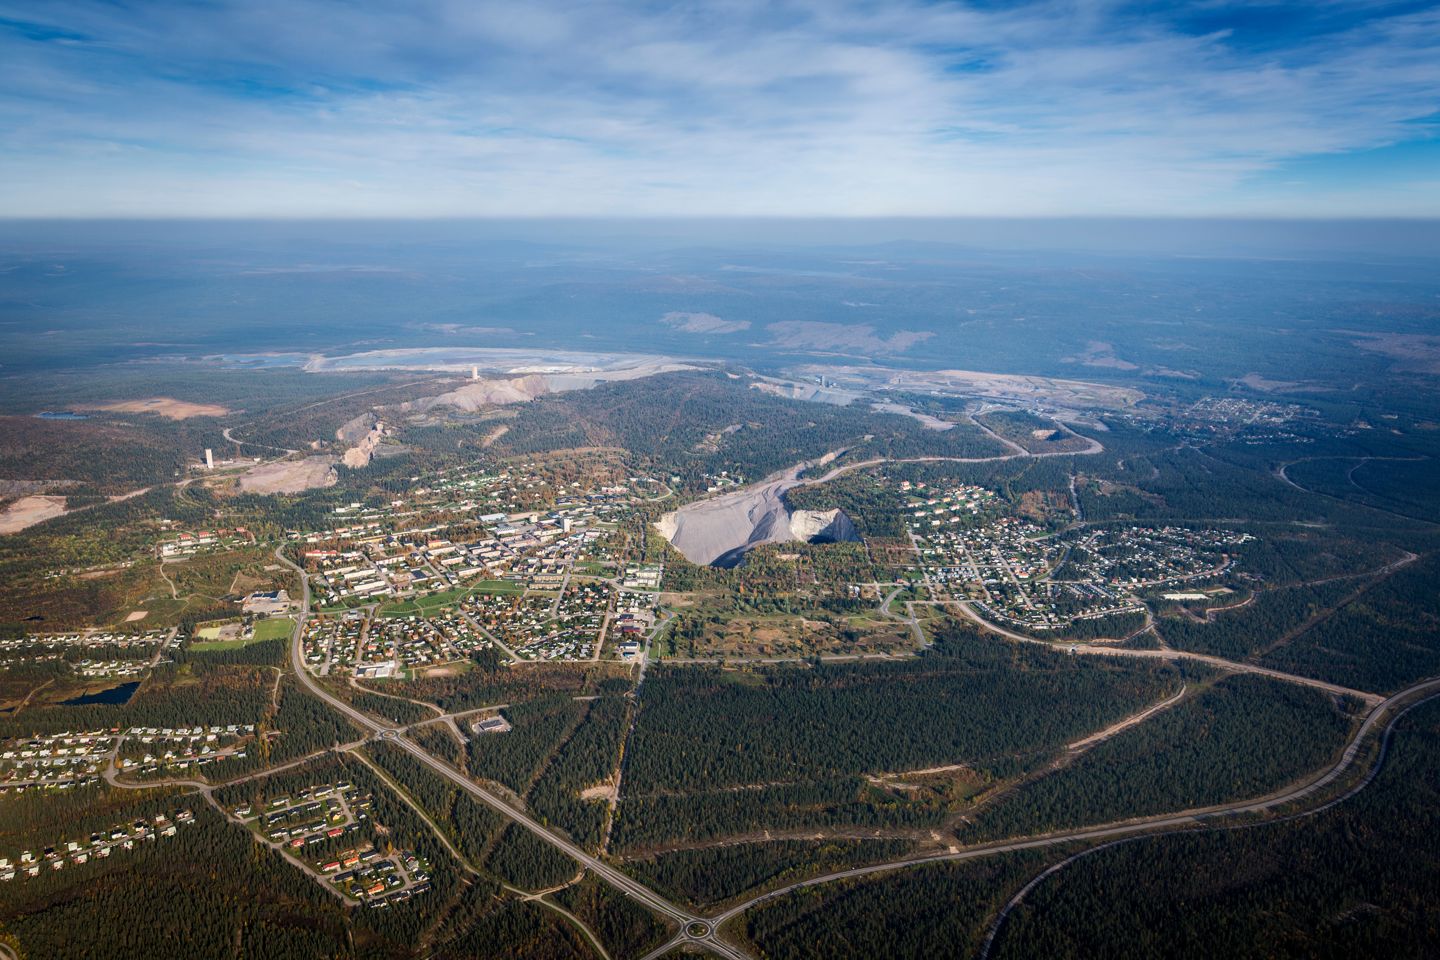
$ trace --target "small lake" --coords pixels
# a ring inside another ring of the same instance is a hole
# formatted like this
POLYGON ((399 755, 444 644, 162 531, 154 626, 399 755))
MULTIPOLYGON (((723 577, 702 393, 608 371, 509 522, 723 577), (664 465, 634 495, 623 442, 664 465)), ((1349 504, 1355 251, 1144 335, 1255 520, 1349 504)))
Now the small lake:
POLYGON ((37 419, 56 420, 77 421, 90 419, 88 415, 78 413, 71 411, 42 411, 34 415, 37 419))
POLYGON ((59 702, 63 706, 75 706, 100 704, 107 705, 121 705, 126 704, 140 684, 139 680, 123 684, 59 702))

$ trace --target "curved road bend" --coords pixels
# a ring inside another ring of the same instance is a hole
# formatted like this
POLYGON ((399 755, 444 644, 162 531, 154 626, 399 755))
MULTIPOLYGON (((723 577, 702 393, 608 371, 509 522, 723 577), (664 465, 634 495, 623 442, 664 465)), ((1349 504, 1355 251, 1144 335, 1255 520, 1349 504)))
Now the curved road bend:
MULTIPOLYGON (((888 464, 946 462, 975 464, 1032 458, 1037 459, 1057 457, 1094 455, 1104 452, 1104 446, 1092 438, 1074 434, 1090 443, 1084 450, 1065 451, 1027 452, 1015 445, 1019 452, 974 458, 938 456, 927 456, 907 458, 894 458, 882 457, 838 466, 817 478, 802 478, 796 475, 797 485, 808 485, 826 483, 847 473, 866 468, 888 464)), ((800 464, 798 468, 802 471, 810 464, 800 464)))
MULTIPOLYGON (((1264 821, 1214 826, 1207 830, 1232 831, 1270 826, 1316 815, 1350 799, 1368 786, 1378 775, 1388 754, 1391 738, 1396 724, 1413 709, 1437 697, 1440 693, 1433 693, 1410 704, 1391 718, 1383 733, 1379 753, 1373 765, 1364 778, 1340 795, 1315 808, 1264 821)), ((1168 833, 1164 832, 1151 835, 1140 834, 1111 841, 1085 849, 1050 866, 1031 879, 1003 907, 992 922, 979 955, 979 960, 988 960, 993 945, 1009 914, 1037 887, 1050 877, 1080 859, 1107 849, 1168 833)))
POLYGON ((1005 441, 1015 452, 982 457, 927 456, 903 458, 881 457, 840 465, 817 477, 801 476, 806 470, 828 464, 848 451, 848 447, 832 451, 814 460, 804 461, 778 471, 754 483, 728 490, 681 505, 676 511, 701 504, 746 495, 762 495, 770 490, 777 497, 796 487, 824 484, 848 473, 882 465, 943 462, 973 464, 996 462, 1030 458, 1041 459, 1054 457, 1095 455, 1104 452, 1105 448, 1096 439, 1078 434, 1073 435, 1088 442, 1089 446, 1084 450, 1067 451, 1028 452, 1018 445, 1005 441))
MULTIPOLYGON (((1065 844, 1077 841, 1126 837, 1138 834, 1158 835, 1190 829, 1215 819, 1263 813, 1309 797, 1326 788, 1352 766, 1365 738, 1391 709, 1416 694, 1427 693, 1426 699, 1440 694, 1440 677, 1414 684, 1384 700, 1373 708, 1356 731, 1337 762, 1321 776, 1287 791, 1258 800, 1244 801, 1191 813, 1171 814, 1098 826, 1035 838, 983 845, 954 853, 920 855, 889 862, 844 870, 790 884, 748 899, 715 916, 712 922, 717 926, 763 902, 803 889, 840 880, 884 873, 914 865, 965 860, 1065 844)), ((1306 814, 1318 812, 1352 795, 1370 783, 1383 757, 1382 753, 1371 772, 1354 790, 1306 814)), ((1399 717, 1398 713, 1385 727, 1387 731, 1399 717)))
POLYGON ((1381 703, 1384 698, 1374 693, 1352 689, 1317 679, 1288 673, 1248 663, 1233 661, 1205 654, 1172 649, 1138 649, 1078 642, 1050 641, 1027 636, 1005 629, 983 618, 964 600, 945 603, 958 607, 964 616, 986 630, 1017 641, 1037 644, 1080 655, 1118 656, 1170 660, 1184 659, 1208 664, 1223 670, 1261 675, 1279 680, 1317 688, 1333 694, 1358 698, 1373 707, 1381 703))
POLYGON ((628 897, 679 924, 680 932, 674 942, 695 942, 729 960, 749 960, 748 954, 719 939, 711 922, 674 904, 628 876, 545 827, 525 813, 509 805, 403 736, 399 729, 382 724, 336 697, 317 682, 304 663, 302 642, 303 628, 309 613, 311 597, 307 573, 285 556, 283 546, 274 551, 277 560, 296 572, 301 581, 302 605, 291 639, 291 663, 297 677, 311 693, 376 737, 404 749, 435 772, 466 791, 496 812, 563 852, 628 897))

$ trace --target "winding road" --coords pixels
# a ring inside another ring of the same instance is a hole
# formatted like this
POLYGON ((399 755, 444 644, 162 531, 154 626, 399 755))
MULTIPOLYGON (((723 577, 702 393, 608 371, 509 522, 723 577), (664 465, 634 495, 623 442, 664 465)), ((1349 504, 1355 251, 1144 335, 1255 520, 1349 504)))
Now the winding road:
POLYGON ((1091 655, 1170 660, 1188 660, 1203 663, 1226 671, 1256 674, 1283 681, 1320 689, 1333 694, 1357 698, 1374 707, 1384 699, 1378 694, 1349 688, 1317 679, 1205 654, 1172 649, 1142 649, 1077 642, 1068 644, 1035 638, 1001 628, 980 616, 965 601, 946 601, 945 605, 956 607, 966 617, 985 629, 1017 641, 1041 645, 1079 655, 1091 655))
POLYGON ((1291 789, 1256 800, 1249 800, 1197 810, 1130 820, 1030 838, 982 845, 951 853, 918 855, 878 864, 842 870, 789 884, 745 900, 716 915, 713 922, 720 925, 764 902, 801 890, 841 880, 877 875, 914 865, 960 861, 1091 840, 1109 840, 1140 835, 1155 836, 1213 825, 1215 820, 1262 814, 1309 798, 1330 786, 1353 766, 1365 739, 1392 711, 1404 704, 1405 708, 1393 713, 1383 727, 1382 749, 1365 777, 1357 785, 1324 805, 1285 817, 1292 819, 1316 814, 1360 792, 1372 782, 1385 758, 1383 746, 1392 727, 1409 708, 1440 695, 1440 678, 1433 678, 1408 687, 1375 705, 1353 735, 1338 760, 1327 771, 1291 789))
MULTIPOLYGON (((1338 760, 1324 771, 1288 789, 1257 799, 979 845, 954 852, 921 854, 882 863, 841 870, 786 885, 743 900, 710 917, 694 913, 678 905, 566 839, 432 755, 405 736, 407 727, 385 725, 336 697, 312 676, 303 659, 302 631, 310 612, 311 598, 308 574, 285 556, 282 546, 275 551, 276 559, 297 573, 301 581, 302 605, 290 643, 291 667, 304 688, 367 732, 368 738, 395 744, 505 818, 554 847, 625 896, 678 925, 678 932, 644 958, 656 960, 677 947, 692 945, 729 960, 752 960, 748 951, 721 937, 723 925, 762 903, 836 881, 873 876, 917 865, 960 861, 1094 840, 1100 843, 1045 870, 1022 889, 992 924, 992 940, 1009 911, 1044 879, 1086 853, 1132 839, 1198 829, 1226 829, 1275 822, 1274 816, 1257 823, 1227 824, 1216 823, 1268 814, 1318 795, 1351 770, 1372 732, 1381 729, 1381 747, 1365 776, 1343 793, 1312 809, 1285 814, 1279 820, 1311 816, 1357 794, 1373 781, 1384 761, 1393 725, 1411 708, 1440 695, 1440 678, 1425 680, 1383 699, 1376 695, 1210 657, 1166 651, 1094 648, 1076 651, 1099 654, 1198 659, 1226 669, 1244 669, 1365 699, 1372 707, 1352 735, 1338 760)), ((198 789, 212 805, 214 785, 193 781, 169 781, 198 789)), ((122 784, 112 771, 106 779, 115 786, 141 789, 162 784, 122 784)), ((1152 709, 1162 709, 1174 703, 1173 697, 1152 709)), ((1046 643, 1016 634, 1014 639, 1046 643)), ((311 760, 306 756, 286 766, 311 760)))
MULTIPOLYGON (((1384 729, 1377 758, 1365 777, 1342 794, 1315 808, 1263 821, 1215 826, 1207 829, 1224 831, 1258 828, 1317 815, 1351 798, 1367 787, 1378 775, 1387 757, 1394 728, 1402 718, 1412 710, 1437 697, 1440 693, 1432 693, 1409 704, 1393 716, 1384 729)), ((997 937, 1010 913, 1035 889, 1047 879, 1078 860, 1107 849, 1144 839, 1147 835, 1137 835, 1107 842, 1083 850, 1052 865, 1034 877, 1018 891, 997 914, 990 926, 978 960, 987 960, 997 937)))

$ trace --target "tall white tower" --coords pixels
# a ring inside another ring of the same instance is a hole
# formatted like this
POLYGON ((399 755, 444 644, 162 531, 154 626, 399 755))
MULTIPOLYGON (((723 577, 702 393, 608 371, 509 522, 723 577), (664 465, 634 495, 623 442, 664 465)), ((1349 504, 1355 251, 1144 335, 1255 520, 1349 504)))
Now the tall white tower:
POLYGON ((205 448, 205 462, 207 470, 213 470, 214 468, 213 452, 211 448, 205 448))
POLYGON ((471 380, 478 380, 478 365, 472 365, 471 374, 471 380))

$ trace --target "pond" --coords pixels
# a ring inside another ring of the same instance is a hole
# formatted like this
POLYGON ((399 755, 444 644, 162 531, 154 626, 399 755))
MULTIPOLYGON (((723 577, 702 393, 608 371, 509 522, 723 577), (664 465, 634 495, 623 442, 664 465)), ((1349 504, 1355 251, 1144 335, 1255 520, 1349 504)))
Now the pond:
POLYGON ((126 704, 140 684, 140 680, 127 683, 90 693, 60 702, 61 706, 74 706, 99 704, 110 705, 121 705, 126 704))

